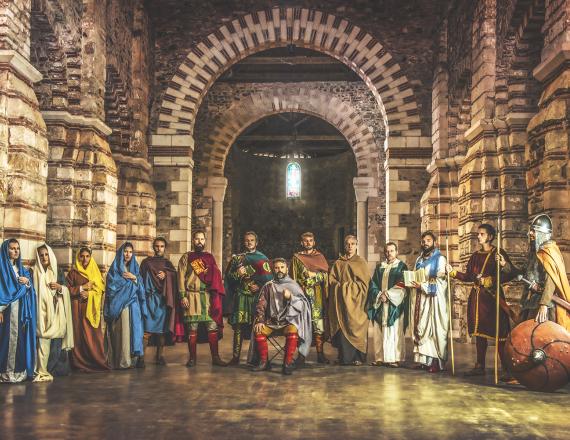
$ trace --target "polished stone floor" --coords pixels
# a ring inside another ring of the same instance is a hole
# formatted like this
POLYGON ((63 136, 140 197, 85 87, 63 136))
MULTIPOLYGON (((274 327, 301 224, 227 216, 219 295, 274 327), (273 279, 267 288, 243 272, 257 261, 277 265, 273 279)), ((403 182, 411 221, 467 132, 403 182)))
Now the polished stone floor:
MULTIPOLYGON (((321 366, 313 363, 313 353, 308 367, 284 378, 277 367, 271 372, 253 374, 244 367, 224 368, 211 367, 207 345, 200 345, 198 365, 193 369, 185 369, 186 348, 181 344, 167 351, 168 366, 161 367, 149 364, 146 369, 86 375, 77 374, 48 383, 0 386, 0 439, 154 439, 295 439, 300 438, 339 439, 511 439, 565 439, 570 437, 570 418, 568 414, 570 391, 568 387, 554 394, 531 393, 518 386, 494 387, 490 368, 486 378, 466 379, 460 376, 454 377, 448 372, 436 375, 409 369, 391 369, 367 366, 355 367, 321 366)), ((472 362, 472 346, 455 344, 458 371, 465 370, 472 362)), ((222 356, 229 360, 231 334, 227 334, 222 343, 222 356)), ((333 358, 333 350, 327 344, 327 353, 333 358)))

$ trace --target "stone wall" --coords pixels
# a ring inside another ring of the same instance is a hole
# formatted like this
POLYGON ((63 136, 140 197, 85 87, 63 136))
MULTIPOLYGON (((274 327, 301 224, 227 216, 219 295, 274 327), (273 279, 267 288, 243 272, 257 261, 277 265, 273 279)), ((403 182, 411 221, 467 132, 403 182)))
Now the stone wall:
POLYGON ((231 215, 231 222, 225 224, 224 236, 232 243, 229 253, 224 254, 224 262, 229 261, 232 253, 242 252, 242 234, 252 229, 258 234, 260 241, 260 249, 271 258, 282 257, 289 259, 293 253, 299 249, 299 235, 307 230, 315 233, 319 248, 329 260, 334 260, 343 247, 342 241, 339 244, 339 234, 356 234, 356 225, 355 198, 352 180, 356 173, 356 166, 352 152, 343 153, 332 157, 305 159, 294 159, 301 165, 302 175, 302 190, 301 199, 286 199, 285 194, 285 177, 288 160, 276 158, 258 157, 232 149, 227 161, 226 172, 229 187, 233 190, 230 202, 224 205, 231 215))
MULTIPOLYGON (((555 226, 555 236, 568 260, 568 177, 566 171, 568 152, 568 132, 564 93, 566 70, 564 62, 567 57, 565 50, 567 3, 558 1, 505 1, 483 0, 472 2, 459 0, 451 2, 443 25, 436 65, 434 69, 432 132, 433 157, 428 169, 431 178, 422 200, 422 228, 448 233, 451 245, 451 261, 456 265, 465 263, 473 251, 477 249, 476 232, 478 223, 485 221, 497 225, 499 217, 503 246, 518 265, 524 265, 528 251, 527 232, 529 218, 543 211, 552 215, 555 226)), ((466 337, 466 304, 469 288, 456 282, 453 314, 455 336, 466 337)), ((513 285, 507 289, 507 298, 515 308, 521 293, 521 286, 513 285)))
POLYGON ((147 134, 152 73, 152 35, 144 2, 137 0, 76 1, 68 0, 5 1, 0 8, 0 35, 1 109, 4 116, 0 125, 0 236, 20 238, 26 260, 32 258, 34 247, 44 239, 53 246, 62 267, 68 267, 79 245, 90 245, 103 269, 111 263, 118 240, 131 239, 142 254, 150 252, 150 240, 155 235, 154 190, 150 182, 151 169, 147 159, 147 134))
POLYGON ((48 144, 46 137, 46 127, 39 110, 39 104, 33 90, 33 84, 41 80, 41 74, 29 63, 30 47, 30 24, 31 2, 23 0, 0 3, 0 178, 0 239, 15 237, 19 239, 23 255, 26 260, 30 258, 36 246, 45 239, 46 229, 47 193, 46 188, 48 144))
MULTIPOLYGON (((344 133, 351 133, 357 142, 353 147, 358 157, 365 158, 366 165, 361 159, 359 166, 371 167, 370 176, 374 176, 374 191, 367 198, 368 244, 368 258, 372 261, 378 261, 386 238, 386 202, 384 160, 385 127, 381 112, 374 97, 364 84, 347 82, 321 82, 317 83, 273 84, 269 83, 218 83, 210 90, 199 112, 196 124, 196 145, 194 157, 193 191, 193 226, 207 231, 211 231, 211 202, 202 196, 204 189, 208 184, 208 176, 212 167, 204 163, 214 155, 208 149, 212 146, 216 148, 215 154, 221 157, 220 165, 223 173, 223 161, 232 142, 228 142, 225 135, 219 136, 220 140, 210 138, 226 126, 236 137, 245 127, 236 122, 238 111, 243 102, 254 96, 253 101, 260 103, 257 109, 251 109, 244 111, 250 116, 261 117, 272 112, 265 112, 261 109, 261 98, 268 91, 292 105, 293 111, 304 111, 305 105, 302 100, 311 101, 313 96, 322 100, 323 105, 322 109, 315 105, 309 111, 317 116, 338 111, 341 103, 349 104, 351 118, 357 116, 363 125, 345 128, 344 133), (369 139, 369 147, 359 133, 364 126, 369 139), (320 98, 331 96, 336 100, 334 104, 330 100, 320 98), (281 92, 275 94, 275 89, 281 92)), ((341 131, 347 121, 347 117, 339 117, 341 131)), ((236 186, 232 185, 233 196, 236 197, 236 186)), ((275 101, 270 98, 269 103, 271 109, 275 101)))
MULTIPOLYGON (((350 21, 361 29, 374 35, 401 66, 411 85, 417 98, 422 120, 422 130, 425 136, 429 133, 431 81, 433 50, 433 40, 446 1, 414 2, 403 3, 395 0, 374 1, 370 0, 361 0, 349 2, 338 0, 324 2, 309 0, 290 2, 269 2, 260 0, 212 2, 205 3, 194 0, 183 2, 171 0, 161 2, 152 15, 156 31, 156 60, 157 64, 156 75, 157 97, 168 87, 168 83, 194 44, 207 35, 216 31, 222 24, 237 20, 243 15, 257 11, 270 11, 270 7, 304 7, 322 10, 350 21)), ((157 112, 153 111, 153 127, 156 122, 157 112)), ((155 101, 155 111, 160 105, 160 101, 155 101)), ((248 24, 242 19, 242 28, 248 24)))

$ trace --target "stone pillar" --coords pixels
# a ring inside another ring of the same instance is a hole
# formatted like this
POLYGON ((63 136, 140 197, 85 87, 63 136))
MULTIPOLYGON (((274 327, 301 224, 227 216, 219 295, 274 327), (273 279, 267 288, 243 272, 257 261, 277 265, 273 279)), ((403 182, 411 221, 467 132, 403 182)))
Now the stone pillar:
POLYGON ((45 240, 46 226, 47 194, 46 188, 48 144, 46 136, 46 127, 39 111, 39 105, 32 87, 33 83, 41 80, 41 74, 29 63, 29 2, 10 2, 0 5, 0 19, 7 26, 0 26, 0 240, 13 237, 19 239, 23 258, 28 261, 35 258, 35 248, 45 240), (14 17, 14 13, 20 14, 14 17))
POLYGON ((570 271, 570 165, 568 159, 570 152, 569 108, 570 70, 570 12, 567 2, 547 1, 545 24, 543 28, 545 42, 540 65, 535 68, 533 74, 543 85, 543 91, 539 103, 539 111, 531 120, 527 127, 528 137, 526 152, 528 162, 527 183, 529 194, 529 215, 533 216, 540 213, 547 213, 552 217, 554 229, 553 235, 560 247, 564 257, 567 271, 570 271))
POLYGON ((450 158, 433 160, 427 167, 427 171, 431 177, 428 186, 421 199, 421 217, 422 221, 421 232, 431 230, 438 236, 441 249, 445 251, 446 236, 449 244, 449 260, 453 264, 459 261, 457 231, 458 224, 457 211, 457 190, 459 171, 465 156, 455 156, 450 158))
POLYGON ((149 151, 153 166, 153 175, 152 180, 156 194, 157 235, 166 238, 169 243, 168 251, 172 262, 176 265, 180 257, 191 249, 192 189, 193 163, 192 154, 194 147, 194 138, 190 135, 174 135, 162 134, 160 135, 152 135, 149 144, 149 151))
POLYGON ((427 187, 429 175, 426 171, 431 155, 431 149, 429 145, 429 138, 425 138, 421 148, 398 149, 389 147, 386 151, 387 157, 385 164, 386 176, 386 216, 387 220, 386 231, 386 241, 396 241, 399 247, 400 259, 410 266, 414 263, 417 256, 418 247, 421 231, 420 202, 421 196, 421 189, 427 187))
POLYGON ((466 262, 471 254, 479 248, 476 238, 478 224, 485 221, 496 226, 498 215, 500 211, 500 197, 504 190, 501 186, 499 169, 497 145, 497 132, 494 123, 496 63, 496 1, 479 0, 476 5, 471 36, 473 72, 471 78, 471 127, 465 131, 464 136, 468 146, 466 157, 462 165, 459 181, 459 192, 458 197, 459 219, 458 233, 459 237, 459 255, 462 262, 466 262))
POLYGON ((373 190, 374 179, 371 177, 354 177, 353 182, 357 206, 357 228, 358 250, 358 254, 363 258, 368 259, 368 200, 373 190))
POLYGON ((211 197, 212 199, 212 226, 210 235, 211 251, 219 265, 222 264, 223 238, 223 225, 224 221, 223 212, 223 206, 227 184, 227 179, 224 177, 214 177, 208 177, 208 182, 206 187, 204 190, 204 196, 211 197))
POLYGON ((47 187, 50 201, 47 222, 47 241, 52 246, 62 268, 67 269, 74 260, 74 255, 80 246, 88 246, 92 248, 94 257, 101 268, 105 269, 110 266, 115 256, 117 217, 117 170, 107 139, 112 130, 98 118, 74 115, 64 111, 44 111, 42 114, 47 124, 50 147, 47 187))
POLYGON ((156 232, 156 195, 151 180, 151 166, 145 158, 125 155, 114 152, 113 157, 117 164, 119 179, 117 193, 117 246, 128 240, 133 244, 138 255, 152 255, 152 242, 156 232))

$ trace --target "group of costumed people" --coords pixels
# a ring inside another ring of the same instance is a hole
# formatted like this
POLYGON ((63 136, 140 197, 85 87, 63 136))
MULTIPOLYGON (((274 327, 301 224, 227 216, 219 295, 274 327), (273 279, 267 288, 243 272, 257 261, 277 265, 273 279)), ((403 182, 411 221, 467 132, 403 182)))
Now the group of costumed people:
MULTIPOLYGON (((165 366, 164 347, 186 339, 189 353, 187 368, 196 366, 198 342, 209 343, 213 366, 239 365, 243 340, 250 339, 247 361, 255 372, 271 369, 268 344, 277 336, 284 336, 282 373, 287 375, 304 364, 311 346, 315 345, 318 363, 329 363, 322 346, 327 340, 338 350, 337 365, 360 365, 365 362, 367 352, 372 353, 371 365, 398 368, 406 360, 405 335, 409 331, 413 345, 414 368, 436 373, 444 369, 448 355, 449 326, 448 277, 473 284, 468 303, 468 331, 476 340, 476 364, 466 375, 484 375, 488 339, 498 340, 499 357, 504 358, 504 343, 517 317, 507 303, 500 285, 516 278, 526 280, 527 287, 521 301, 522 319, 551 320, 570 330, 570 311, 563 305, 570 300, 570 289, 562 256, 552 236, 551 218, 540 214, 530 225, 529 236, 531 244, 527 268, 517 269, 505 251, 495 247, 496 231, 490 224, 480 224, 476 233, 481 248, 471 256, 463 272, 452 267, 438 249, 436 236, 428 231, 421 235, 421 252, 412 269, 398 258, 398 244, 389 241, 384 248, 385 260, 377 265, 371 277, 366 260, 357 254, 357 238, 349 234, 344 240, 344 252, 330 267, 324 255, 317 250, 313 232, 301 234, 301 251, 294 254, 289 263, 283 258, 268 259, 258 248, 258 236, 252 231, 243 234, 244 252, 232 256, 223 276, 212 254, 205 251, 206 233, 194 231, 191 251, 181 256, 177 270, 165 256, 167 241, 158 237, 153 244, 154 256, 145 258, 139 267, 132 243, 121 244, 104 280, 89 248, 80 248, 70 271, 64 279, 52 249, 46 243, 36 249, 36 261, 31 270, 22 265, 19 243, 14 239, 5 240, 0 251, 0 382, 49 381, 55 376, 69 374, 70 369, 88 372, 144 367, 145 345, 156 346, 155 363, 165 366), (225 314, 233 330, 232 359, 226 363, 220 357, 217 345, 223 334, 225 314), (499 326, 496 321, 496 291, 500 292, 499 326), (368 328, 372 329, 372 347, 368 346, 368 328)), ((504 368, 503 380, 513 380, 504 368)))

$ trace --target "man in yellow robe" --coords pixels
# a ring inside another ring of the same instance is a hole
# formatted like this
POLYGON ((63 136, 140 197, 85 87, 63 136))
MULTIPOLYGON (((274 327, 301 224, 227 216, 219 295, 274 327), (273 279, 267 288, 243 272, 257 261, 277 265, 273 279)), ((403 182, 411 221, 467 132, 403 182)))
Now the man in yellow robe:
MULTIPOLYGON (((532 220, 529 231, 529 237, 531 244, 528 264, 524 276, 531 284, 522 296, 521 301, 522 310, 521 315, 522 320, 534 319, 538 322, 543 322, 547 320, 553 320, 570 332, 570 311, 561 305, 557 298, 566 303, 570 302, 570 284, 566 275, 565 263, 559 248, 552 238, 552 222, 548 215, 542 214, 537 216, 532 220)), ((501 259, 501 266, 505 263, 501 259)))
POLYGON ((330 272, 328 290, 329 294, 328 307, 328 319, 332 343, 339 351, 338 360, 341 365, 361 365, 365 360, 367 348, 368 317, 365 306, 367 301, 367 295, 370 276, 366 260, 356 254, 357 246, 357 238, 349 234, 344 240, 345 252, 334 264, 330 272))

